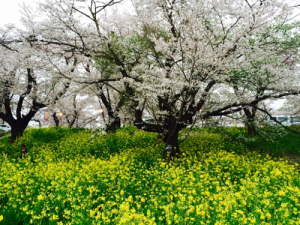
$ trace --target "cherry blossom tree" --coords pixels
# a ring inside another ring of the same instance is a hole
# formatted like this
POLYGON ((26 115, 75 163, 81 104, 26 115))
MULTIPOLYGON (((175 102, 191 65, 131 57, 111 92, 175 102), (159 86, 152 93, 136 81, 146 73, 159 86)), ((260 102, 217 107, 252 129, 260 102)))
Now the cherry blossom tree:
POLYGON ((45 44, 51 44, 57 46, 71 57, 75 57, 77 61, 77 70, 81 73, 73 73, 68 77, 64 72, 60 75, 79 84, 89 84, 94 87, 92 91, 99 98, 108 117, 107 124, 107 131, 113 131, 120 126, 120 117, 118 114, 119 110, 124 106, 124 98, 115 103, 119 99, 116 95, 116 90, 119 94, 121 89, 124 89, 124 83, 119 81, 128 72, 129 68, 123 68, 133 61, 130 56, 126 56, 126 49, 121 48, 119 37, 126 36, 128 32, 127 25, 128 19, 124 16, 106 15, 106 9, 123 1, 110 0, 105 2, 93 0, 87 1, 76 1, 64 0, 62 1, 48 0, 38 4, 38 9, 35 13, 30 7, 23 6, 23 21, 30 32, 39 35, 32 35, 31 42, 39 41, 45 44), (113 101, 111 96, 114 96, 113 101))
MULTIPOLYGON (((91 14, 90 18, 96 26, 96 29, 80 24, 78 18, 73 17, 73 13, 77 15, 86 16, 85 12, 81 10, 80 3, 85 3, 88 1, 48 1, 39 7, 39 15, 46 19, 38 22, 33 19, 40 20, 30 7, 23 5, 23 16, 22 20, 27 30, 21 32, 13 27, 1 30, 2 36, 0 40, 2 59, 3 64, 1 78, 1 97, 2 103, 0 107, 5 107, 4 111, 0 113, 0 117, 11 125, 12 129, 11 141, 13 142, 17 137, 22 135, 29 122, 34 116, 38 110, 49 105, 54 104, 63 96, 68 89, 72 81, 79 83, 89 83, 108 81, 116 79, 99 79, 97 70, 93 65, 94 52, 98 47, 98 40, 102 40, 102 34, 100 33, 97 15, 109 7, 122 2, 122 0, 110 0, 104 3, 95 0, 91 0, 88 8, 91 14), (10 106, 14 100, 17 105, 15 115, 13 115, 13 110, 10 106), (26 115, 21 113, 22 110, 29 111, 26 115), (79 7, 74 7, 75 2, 79 4, 79 7), (16 80, 23 81, 16 84, 16 80)), ((74 118, 69 121, 71 125, 74 118)))
POLYGON ((69 88, 71 81, 58 75, 58 70, 61 66, 66 73, 71 73, 73 69, 68 68, 69 61, 61 57, 53 46, 40 46, 40 43, 31 43, 17 31, 11 27, 7 29, 1 30, 0 47, 0 58, 1 62, 0 73, 0 108, 4 109, 0 114, 0 118, 6 122, 11 126, 11 142, 15 141, 17 137, 21 136, 28 125, 29 121, 34 117, 38 110, 48 105, 56 102, 69 88), (10 35, 14 32, 15 35, 19 35, 16 42, 15 36, 10 35), (61 63, 63 59, 66 63, 61 63))
MULTIPOLYGON (((267 71, 262 71, 259 64, 254 66, 251 72, 247 71, 235 71, 232 76, 231 80, 234 85, 235 94, 239 97, 243 95, 252 95, 252 99, 253 98, 257 99, 258 97, 271 91, 279 93, 285 91, 278 84, 279 80, 287 82, 284 76, 276 76, 276 77, 267 71), (237 76, 243 77, 243 85, 236 85, 237 76)), ((279 26, 274 27, 276 33, 280 33, 280 42, 273 37, 273 42, 281 45, 282 59, 279 58, 281 64, 290 70, 296 73, 300 66, 297 67, 297 62, 299 62, 299 54, 298 52, 300 44, 299 36, 294 36, 289 32, 293 26, 298 27, 300 23, 285 25, 286 20, 279 26)), ((257 124, 259 119, 256 115, 258 111, 261 113, 266 111, 269 112, 271 108, 262 102, 257 102, 251 106, 243 107, 243 114, 245 115, 244 122, 250 136, 257 136, 257 124)), ((287 84, 282 87, 288 87, 289 84, 287 84)), ((273 67, 278 68, 278 66, 276 65, 273 67)), ((293 80, 293 77, 289 78, 293 80)), ((287 81, 291 83, 291 80, 287 81)))
POLYGON ((231 114, 243 110, 247 112, 248 107, 257 108, 257 103, 271 98, 275 99, 299 93, 299 83, 294 81, 299 79, 299 68, 291 70, 282 59, 288 50, 293 56, 299 50, 299 32, 297 28, 297 23, 289 23, 289 18, 292 8, 282 1, 271 0, 261 1, 234 0, 230 1, 183 1, 152 0, 148 1, 134 1, 137 13, 136 22, 139 27, 139 35, 148 38, 151 42, 147 56, 140 65, 136 66, 131 73, 132 78, 142 78, 142 82, 131 79, 126 79, 135 90, 134 100, 136 112, 135 125, 141 129, 161 133, 168 148, 173 155, 179 151, 178 132, 192 122, 201 109, 201 119, 231 114), (142 120, 142 116, 145 106, 150 107, 155 114, 156 124, 145 124, 142 120))

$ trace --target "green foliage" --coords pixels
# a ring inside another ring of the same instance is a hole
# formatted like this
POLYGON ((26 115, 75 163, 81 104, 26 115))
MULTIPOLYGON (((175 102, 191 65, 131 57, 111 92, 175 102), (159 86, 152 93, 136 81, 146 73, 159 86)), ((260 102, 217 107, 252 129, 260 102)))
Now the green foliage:
POLYGON ((117 132, 106 135, 100 135, 102 131, 94 132, 82 129, 71 129, 59 127, 55 128, 27 129, 22 137, 18 139, 13 145, 7 144, 9 141, 9 137, 6 137, 0 140, 0 154, 3 153, 11 156, 16 159, 19 157, 22 145, 25 144, 33 159, 40 156, 40 152, 52 154, 58 159, 73 159, 79 155, 84 156, 93 155, 100 158, 108 159, 113 155, 121 152, 126 149, 135 148, 146 148, 156 143, 156 134, 147 134, 143 131, 141 131, 134 127, 127 127, 117 130, 117 132))
POLYGON ((21 150, 21 147, 24 143, 28 149, 32 149, 41 147, 49 144, 53 144, 58 142, 62 139, 71 134, 79 132, 80 129, 67 129, 59 127, 49 127, 51 128, 36 129, 32 128, 28 129, 25 130, 24 134, 21 138, 17 139, 15 143, 13 145, 9 144, 8 145, 10 137, 8 136, 5 137, 0 140, 0 153, 4 153, 10 155, 14 155, 12 156, 18 157, 21 150))
POLYGON ((284 24, 280 23, 267 28, 267 29, 264 30, 266 31, 259 34, 259 39, 256 41, 263 41, 264 44, 270 44, 274 45, 274 47, 278 48, 278 51, 283 51, 287 50, 292 51, 290 50, 297 52, 300 42, 300 37, 298 33, 298 29, 300 25, 300 21, 297 21, 289 24, 284 24))
MULTIPOLYGON (((263 127, 258 129, 257 131, 259 135, 254 137, 249 137, 245 128, 238 127, 224 128, 217 128, 212 132, 218 132, 223 136, 225 144, 224 143, 224 148, 226 151, 240 153, 242 154, 246 151, 257 151, 261 153, 266 153, 275 157, 281 156, 283 152, 296 153, 300 153, 299 149, 300 143, 300 139, 299 135, 294 134, 277 125, 271 125, 267 123, 263 127)), ((299 126, 290 127, 295 130, 299 130, 299 126)))

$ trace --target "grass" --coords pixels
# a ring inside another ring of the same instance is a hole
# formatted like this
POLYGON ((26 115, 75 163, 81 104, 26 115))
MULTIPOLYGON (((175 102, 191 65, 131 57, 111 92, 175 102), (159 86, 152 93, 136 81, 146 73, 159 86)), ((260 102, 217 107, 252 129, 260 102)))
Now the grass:
MULTIPOLYGON (((285 129, 278 126, 272 126, 265 124, 264 128, 258 130, 259 136, 255 137, 248 137, 246 134, 246 129, 241 127, 237 127, 228 129, 225 128, 211 129, 211 132, 216 132, 220 134, 224 137, 225 145, 224 150, 231 152, 239 153, 243 154, 243 150, 247 148, 247 151, 254 151, 265 155, 267 154, 273 159, 283 158, 288 160, 292 164, 300 164, 300 136, 287 131, 285 129)), ((293 126, 289 127, 296 131, 300 132, 300 126, 293 126)), ((300 170, 300 165, 296 167, 300 170)))
MULTIPOLYGON (((280 158, 280 152, 291 152, 298 155, 299 137, 273 128, 265 128, 260 131, 270 135, 248 139, 243 128, 193 129, 191 135, 181 144, 182 158, 168 163, 162 161, 164 144, 157 140, 157 134, 140 131, 133 127, 126 127, 115 134, 103 135, 85 130, 60 128, 30 129, 13 145, 7 145, 8 136, 0 140, 0 224, 146 224, 300 224, 300 182, 299 173, 296 168, 297 164, 291 165, 285 160, 280 158), (27 147, 29 152, 27 159, 19 160, 20 149, 23 142, 27 147), (268 129, 273 129, 272 138, 268 129)), ((186 131, 182 131, 180 139, 184 138, 186 131)))

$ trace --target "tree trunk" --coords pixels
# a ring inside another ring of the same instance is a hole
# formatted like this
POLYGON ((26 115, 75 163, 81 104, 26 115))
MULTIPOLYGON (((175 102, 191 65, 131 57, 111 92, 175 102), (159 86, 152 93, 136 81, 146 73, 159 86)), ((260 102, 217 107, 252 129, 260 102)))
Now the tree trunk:
POLYGON ((23 133, 26 128, 27 128, 29 121, 21 120, 23 121, 15 121, 14 123, 10 124, 11 128, 11 133, 10 142, 13 144, 16 140, 18 138, 23 136, 23 133))
POLYGON ((252 136, 256 136, 258 135, 256 129, 254 121, 255 119, 255 111, 251 113, 252 112, 248 109, 246 108, 242 109, 244 110, 246 117, 246 123, 245 123, 248 133, 248 135, 254 137, 252 136))
POLYGON ((163 156, 165 160, 167 159, 168 155, 171 157, 175 157, 175 155, 178 159, 180 156, 180 151, 178 143, 178 137, 179 131, 176 131, 172 132, 172 131, 167 135, 166 135, 164 139, 165 145, 165 147, 164 156, 163 156))
POLYGON ((252 121, 247 121, 246 125, 247 129, 248 135, 253 137, 258 135, 257 134, 256 128, 252 121))
POLYGON ((121 126, 120 118, 119 117, 115 117, 112 122, 108 125, 107 124, 106 132, 109 133, 109 132, 111 133, 115 133, 117 128, 120 128, 121 126))
POLYGON ((76 117, 75 117, 70 121, 68 121, 68 126, 69 128, 73 128, 74 123, 75 125, 76 117))
POLYGON ((53 117, 55 124, 55 126, 58 127, 59 125, 59 120, 57 116, 56 117, 56 112, 55 114, 54 112, 53 117))

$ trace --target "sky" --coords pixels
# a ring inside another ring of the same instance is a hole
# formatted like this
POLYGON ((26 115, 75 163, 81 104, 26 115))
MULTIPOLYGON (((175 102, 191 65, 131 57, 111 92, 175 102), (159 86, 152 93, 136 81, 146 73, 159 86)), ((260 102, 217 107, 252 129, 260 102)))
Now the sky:
POLYGON ((11 0, 7 1, 3 0, 0 0, 0 26, 1 28, 4 24, 13 23, 17 25, 17 26, 21 26, 21 22, 20 21, 21 17, 20 8, 18 4, 22 4, 23 0, 11 0))
MULTIPOLYGON (((25 1, 27 5, 30 1, 30 5, 36 1, 28 0, 27 1, 21 0, 0 0, 0 27, 1 27, 6 24, 12 23, 16 25, 18 27, 22 28, 22 24, 20 21, 21 17, 20 6, 25 1)), ((284 101, 285 100, 278 100, 274 102, 272 106, 273 106, 274 110, 278 109, 283 105, 284 101)), ((287 0, 290 2, 296 5, 299 0, 287 0)), ((127 5, 123 5, 122 7, 124 11, 127 9, 127 5)), ((44 0, 39 0, 42 1, 44 0)))
MULTIPOLYGON (((24 1, 26 4, 35 5, 35 2, 37 2, 37 0, 0 0, 0 27, 1 27, 6 24, 10 23, 14 23, 17 27, 22 27, 22 23, 20 21, 21 18, 20 5, 22 5, 24 1)), ((125 0, 125 2, 121 4, 121 11, 130 9, 131 7, 130 0, 125 0)), ((43 0, 38 0, 38 2, 43 2, 43 0)))

